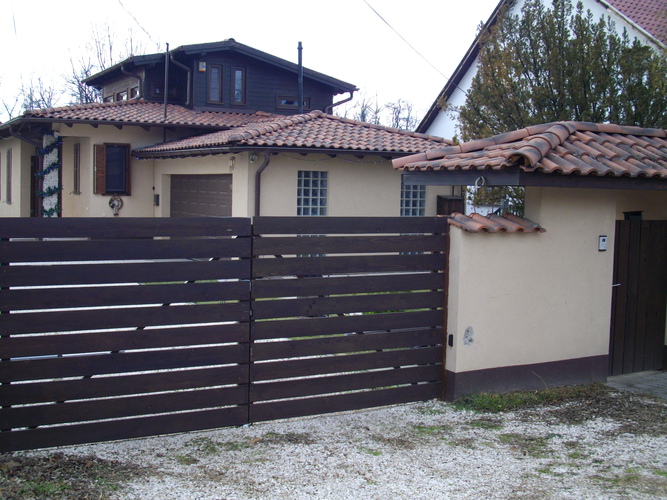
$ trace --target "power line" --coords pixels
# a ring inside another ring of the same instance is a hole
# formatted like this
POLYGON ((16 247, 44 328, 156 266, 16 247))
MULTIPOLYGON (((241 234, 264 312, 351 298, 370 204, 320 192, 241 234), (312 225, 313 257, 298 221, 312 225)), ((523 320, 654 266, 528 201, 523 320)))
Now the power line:
POLYGON ((367 0, 363 0, 366 4, 382 21, 404 41, 408 46, 428 64, 446 80, 449 78, 445 75, 433 64, 424 56, 411 44, 407 40, 387 21, 383 18, 375 8, 373 8, 367 0))
POLYGON ((133 14, 129 11, 128 11, 124 5, 121 0, 117 0, 122 9, 132 18, 137 25, 148 37, 151 41, 153 43, 157 46, 159 46, 158 42, 155 41, 148 32, 139 22, 133 14))

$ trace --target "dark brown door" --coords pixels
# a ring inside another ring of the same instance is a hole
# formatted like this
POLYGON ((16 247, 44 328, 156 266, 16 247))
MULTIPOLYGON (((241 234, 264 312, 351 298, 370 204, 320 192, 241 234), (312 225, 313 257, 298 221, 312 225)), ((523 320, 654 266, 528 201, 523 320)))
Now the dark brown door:
POLYGON ((213 174, 211 175, 171 175, 171 194, 170 211, 171 217, 199 217, 232 216, 232 174, 213 174))
POLYGON ((667 297, 667 221, 623 220, 616 223, 615 249, 610 348, 610 375, 614 375, 653 370, 664 369, 665 338, 667 297))

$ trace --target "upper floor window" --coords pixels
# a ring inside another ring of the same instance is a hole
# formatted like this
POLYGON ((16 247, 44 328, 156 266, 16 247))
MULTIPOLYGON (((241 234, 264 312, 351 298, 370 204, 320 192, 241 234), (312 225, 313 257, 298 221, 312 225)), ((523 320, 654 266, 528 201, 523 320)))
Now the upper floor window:
POLYGON ((327 211, 328 181, 328 176, 326 171, 298 171, 297 196, 297 216, 327 216, 327 211))
POLYGON ((233 104, 238 105, 246 105, 246 83, 245 68, 239 67, 233 67, 233 86, 234 90, 233 95, 233 104))
POLYGON ((222 94, 222 66, 218 65, 209 65, 208 70, 208 93, 207 98, 208 102, 215 103, 223 103, 222 94))
POLYGON ((130 194, 130 144, 97 144, 94 146, 95 154, 95 179, 94 194, 130 194))
POLYGON ((127 90, 124 90, 117 93, 116 94, 115 100, 118 101, 122 101, 127 100, 128 95, 127 90))

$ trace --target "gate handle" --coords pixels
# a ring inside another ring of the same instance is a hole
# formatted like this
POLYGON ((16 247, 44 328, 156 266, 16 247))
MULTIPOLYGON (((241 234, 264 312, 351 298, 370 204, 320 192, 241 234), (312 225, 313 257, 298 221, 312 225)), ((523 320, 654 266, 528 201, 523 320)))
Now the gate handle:
POLYGON ((613 287, 621 286, 621 283, 616 283, 618 284, 612 284, 612 288, 613 287))

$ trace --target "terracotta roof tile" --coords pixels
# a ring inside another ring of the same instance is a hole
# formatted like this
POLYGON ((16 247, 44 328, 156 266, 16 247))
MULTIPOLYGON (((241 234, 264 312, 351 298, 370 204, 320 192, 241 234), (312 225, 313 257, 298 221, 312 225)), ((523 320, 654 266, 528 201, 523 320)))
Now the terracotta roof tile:
POLYGON ((199 112, 180 106, 171 104, 167 106, 167 119, 164 118, 164 105, 140 100, 127 101, 108 103, 99 103, 33 110, 26 111, 19 119, 26 120, 37 120, 69 122, 73 121, 118 124, 126 124, 159 125, 164 124, 188 126, 224 128, 236 127, 252 123, 271 121, 275 121, 279 115, 261 112, 251 114, 220 112, 199 112))
POLYGON ((609 124, 597 124, 581 122, 559 122, 540 125, 484 139, 393 160, 394 168, 413 171, 424 170, 468 170, 501 169, 517 167, 526 172, 560 173, 599 176, 613 176, 644 177, 667 179, 667 131, 660 129, 650 129, 609 124))
POLYGON ((451 142, 444 139, 361 122, 326 114, 318 110, 306 114, 280 118, 270 122, 240 126, 232 130, 207 134, 192 138, 142 148, 134 151, 137 156, 147 158, 157 155, 163 156, 170 153, 182 155, 193 154, 200 154, 204 151, 209 152, 211 148, 232 146, 283 147, 310 149, 343 150, 367 152, 411 153, 433 149, 451 142))
POLYGON ((611 5, 623 14, 629 18, 664 44, 667 44, 667 3, 663 0, 605 0, 611 5))
POLYGON ((469 232, 491 232, 489 233, 502 232, 514 233, 521 232, 545 232, 546 230, 537 224, 527 219, 508 214, 504 216, 494 215, 483 216, 479 214, 475 213, 468 216, 455 212, 448 219, 448 223, 469 232))

